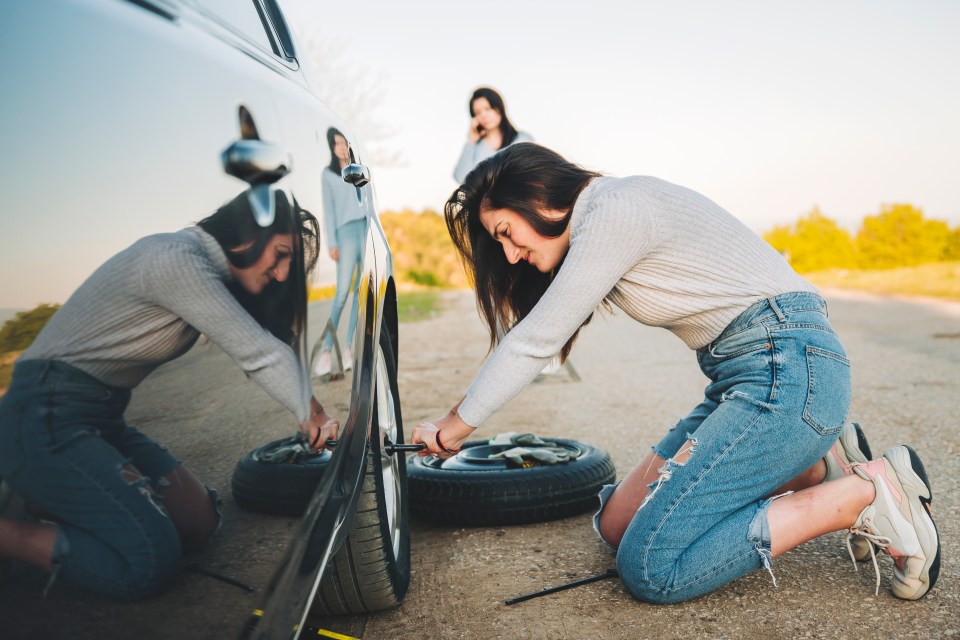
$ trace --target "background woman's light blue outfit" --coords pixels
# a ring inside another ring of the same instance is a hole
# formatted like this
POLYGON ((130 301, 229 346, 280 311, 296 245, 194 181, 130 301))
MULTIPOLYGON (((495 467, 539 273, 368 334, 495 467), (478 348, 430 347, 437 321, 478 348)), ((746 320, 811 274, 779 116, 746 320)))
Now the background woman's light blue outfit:
MULTIPOLYGON (((462 183, 468 173, 482 161, 494 155, 500 149, 494 149, 487 144, 482 138, 473 144, 469 142, 465 143, 452 175, 458 183, 462 183)), ((515 144, 525 142, 534 142, 533 137, 527 133, 519 130, 515 139, 511 144, 515 144)))
MULTIPOLYGON (((338 248, 336 292, 331 310, 330 318, 335 332, 349 295, 353 293, 347 332, 347 346, 352 344, 356 328, 358 308, 357 295, 360 283, 359 272, 363 260, 367 228, 366 212, 358 197, 358 189, 352 185, 344 182, 341 176, 328 169, 324 169, 322 183, 324 210, 324 227, 329 248, 338 248)), ((334 335, 328 335, 324 344, 325 349, 332 348, 334 335)))

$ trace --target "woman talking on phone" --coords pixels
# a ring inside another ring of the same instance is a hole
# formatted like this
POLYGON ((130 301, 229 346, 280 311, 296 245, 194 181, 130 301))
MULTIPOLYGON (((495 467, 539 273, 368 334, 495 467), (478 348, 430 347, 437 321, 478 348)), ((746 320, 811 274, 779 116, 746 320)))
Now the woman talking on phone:
POLYGON ((453 174, 458 183, 462 183, 469 172, 479 163, 509 145, 520 142, 533 142, 532 136, 516 129, 507 117, 504 102, 499 93, 489 87, 481 87, 474 91, 468 106, 471 118, 467 138, 453 174))

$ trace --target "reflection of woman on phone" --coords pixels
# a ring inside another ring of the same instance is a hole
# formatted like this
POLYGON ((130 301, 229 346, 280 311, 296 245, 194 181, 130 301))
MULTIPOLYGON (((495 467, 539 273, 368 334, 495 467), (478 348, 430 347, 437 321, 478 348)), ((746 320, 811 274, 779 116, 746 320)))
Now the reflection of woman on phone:
POLYGON ((517 142, 533 142, 533 138, 528 134, 517 130, 508 119, 502 97, 493 88, 481 87, 474 91, 469 103, 469 110, 471 117, 467 140, 453 174, 458 183, 462 183, 467 175, 478 163, 494 154, 499 150, 517 142))
MULTIPOLYGON (((344 369, 352 369, 353 357, 351 349, 357 321, 357 292, 367 228, 365 209, 360 205, 357 195, 357 188, 343 181, 341 172, 350 162, 350 150, 345 137, 338 129, 330 128, 327 132, 327 140, 331 155, 330 165, 323 171, 322 184, 324 212, 324 224, 330 256, 337 264, 336 292, 332 306, 330 318, 335 332, 351 289, 351 283, 355 281, 346 342, 342 354, 344 369)), ((320 376, 331 372, 331 352, 335 335, 327 334, 314 372, 320 376)))

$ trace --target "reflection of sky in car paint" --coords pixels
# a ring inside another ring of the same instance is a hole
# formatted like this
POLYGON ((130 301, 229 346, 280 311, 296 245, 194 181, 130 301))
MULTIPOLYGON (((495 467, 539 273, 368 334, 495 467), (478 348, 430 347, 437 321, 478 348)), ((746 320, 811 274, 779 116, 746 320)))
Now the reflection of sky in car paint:
MULTIPOLYGON (((51 20, 0 36, 0 57, 4 80, 19 91, 5 93, 0 103, 4 150, 0 157, 0 175, 17 182, 5 190, 0 218, 0 307, 26 308, 41 302, 62 302, 99 264, 140 236, 180 229, 204 217, 245 188, 246 184, 221 172, 218 156, 202 157, 190 149, 223 149, 240 135, 235 114, 238 80, 227 72, 219 77, 192 71, 204 56, 218 56, 217 48, 138 47, 134 35, 121 28, 109 31, 117 39, 94 46, 67 20, 51 20), (162 189, 144 194, 144 186, 173 166, 180 167, 175 181, 171 171, 162 189), (96 194, 96 208, 74 207, 78 193, 96 194), (32 51, 34 66, 5 64, 9 60, 25 60, 13 51, 32 51), (89 65, 102 71, 93 79, 72 65, 89 65), (127 158, 116 158, 114 150, 132 147, 139 150, 127 158), (182 154, 160 156, 159 149, 184 149, 182 154), (50 63, 50 56, 72 56, 71 60, 50 63), (136 61, 115 52, 137 51, 136 61), (197 100, 197 96, 215 96, 217 101, 197 100), (90 169, 111 166, 110 173, 90 169), (115 78, 126 79, 121 87, 115 78)), ((246 91, 242 100, 256 113, 259 132, 265 140, 281 138, 276 107, 269 93, 246 91)), ((319 203, 320 178, 305 185, 319 203)), ((108 15, 119 20, 131 18, 121 5, 108 15)), ((333 264, 326 259, 323 266, 327 281, 332 279, 333 264)), ((233 65, 241 80, 245 71, 233 65)), ((23 15, 36 18, 40 11, 23 15)))
POLYGON ((280 0, 300 33, 343 38, 353 55, 348 58, 388 78, 380 118, 400 130, 391 142, 405 153, 405 168, 375 170, 381 209, 439 207, 454 186, 451 174, 467 129, 465 103, 474 87, 488 83, 503 93, 512 121, 540 141, 584 165, 617 175, 652 174, 695 188, 713 198, 758 231, 792 220, 819 204, 824 213, 851 228, 886 202, 911 202, 928 214, 960 225, 960 153, 960 84, 953 80, 960 62, 960 4, 950 0, 927 2, 792 2, 753 0, 736 2, 613 0, 588 2, 563 0, 456 2, 430 0, 367 2, 361 16, 351 3, 280 0))
MULTIPOLYGON (((511 119, 540 142, 589 167, 616 175, 651 174, 689 186, 713 198, 759 232, 795 219, 815 205, 850 228, 885 202, 910 202, 929 216, 960 224, 960 154, 960 85, 951 79, 960 60, 960 4, 947 0, 922 3, 826 2, 658 2, 599 0, 594 2, 490 0, 483 3, 376 0, 363 5, 362 15, 350 3, 280 0, 299 33, 341 39, 349 54, 341 59, 387 78, 376 118, 398 131, 387 143, 405 155, 404 167, 372 167, 381 209, 439 207, 455 185, 450 175, 466 133, 466 100, 475 86, 487 83, 503 92, 511 119)), ((147 158, 156 140, 172 135, 224 144, 236 135, 234 123, 223 121, 192 132, 175 116, 197 107, 189 73, 180 77, 171 121, 143 121, 154 71, 149 64, 137 69, 138 86, 115 87, 106 73, 100 86, 74 87, 82 95, 102 95, 125 106, 111 122, 101 122, 92 100, 70 105, 70 118, 50 118, 63 95, 70 95, 71 76, 50 78, 30 33, 1 33, 0 44, 3 81, 23 85, 17 74, 29 74, 30 95, 7 92, 0 101, 0 118, 19 108, 45 122, 42 137, 27 129, 5 126, 0 175, 36 183, 31 199, 0 198, 0 252, 6 272, 0 280, 0 306, 26 307, 42 301, 62 301, 71 290, 48 285, 59 273, 46 256, 79 255, 76 273, 88 273, 130 239, 153 232, 174 230, 206 213, 183 210, 184 194, 213 208, 236 192, 238 182, 225 176, 216 184, 178 184, 157 195, 171 215, 153 220, 134 215, 98 226, 97 211, 71 211, 71 193, 94 187, 102 192, 103 211, 137 206, 132 196, 143 177, 144 157, 128 158, 117 175, 100 175, 93 184, 80 182, 69 168, 103 164, 111 138, 135 138, 147 158), (14 50, 30 51, 38 65, 17 67, 8 63, 14 50), (32 204, 42 201, 58 210, 55 221, 32 213, 32 204), (44 180, 44 167, 54 167, 62 180, 53 186, 44 180)), ((209 175, 208 159, 185 157, 168 160, 198 167, 196 175, 209 175)), ((260 108, 260 134, 270 139, 272 124, 260 108)), ((124 64, 124 57, 102 51, 111 68, 124 64)), ((45 23, 48 37, 67 43, 70 33, 51 34, 45 23)))

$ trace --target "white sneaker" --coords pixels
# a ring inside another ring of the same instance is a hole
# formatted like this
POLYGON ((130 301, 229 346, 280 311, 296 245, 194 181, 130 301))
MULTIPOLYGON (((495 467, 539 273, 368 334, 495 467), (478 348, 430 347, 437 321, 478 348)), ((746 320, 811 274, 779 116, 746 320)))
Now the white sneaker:
POLYGON ((353 361, 354 359, 352 351, 350 347, 346 346, 342 351, 343 365, 344 371, 350 371, 353 367, 353 361))
MULTIPOLYGON (((873 457, 870 448, 862 429, 858 423, 848 423, 843 426, 839 439, 824 458, 827 471, 823 482, 832 481, 853 473, 853 463, 866 463, 873 457)), ((863 561, 872 557, 869 540, 859 536, 854 536, 848 540, 854 559, 858 561, 863 561)))
POLYGON ((314 374, 318 376, 322 376, 330 374, 332 369, 331 356, 331 352, 327 349, 323 349, 320 353, 318 358, 314 367, 314 374))
MULTIPOLYGON (((850 535, 859 534, 894 558, 894 575, 891 585, 892 594, 900 599, 916 600, 927 594, 937 581, 940 567, 940 538, 928 508, 932 495, 926 472, 916 453, 909 446, 898 446, 887 450, 882 458, 863 464, 853 464, 853 472, 875 484, 876 496, 873 502, 862 510, 850 530, 850 535)), ((874 566, 877 573, 877 594, 879 590, 880 577, 874 556, 874 566)))

